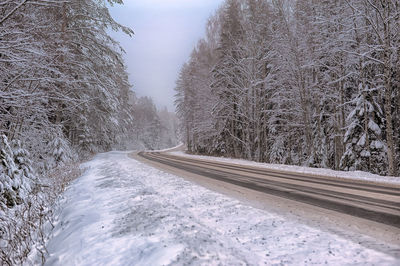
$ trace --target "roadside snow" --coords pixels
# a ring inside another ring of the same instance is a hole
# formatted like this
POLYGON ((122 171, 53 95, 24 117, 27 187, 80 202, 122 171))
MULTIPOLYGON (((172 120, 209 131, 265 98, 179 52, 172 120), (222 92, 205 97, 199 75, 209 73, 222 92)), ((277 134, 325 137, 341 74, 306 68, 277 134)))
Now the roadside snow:
POLYGON ((75 181, 67 190, 61 203, 62 209, 53 234, 46 247, 50 255, 45 265, 164 265, 168 264, 181 265, 243 265, 247 264, 254 265, 301 265, 318 264, 341 265, 399 265, 400 259, 362 246, 330 233, 324 232, 276 215, 244 205, 238 201, 208 190, 177 177, 155 169, 131 159, 124 152, 112 152, 99 155, 83 166, 88 168, 83 176, 75 181))
POLYGON ((400 177, 392 177, 376 175, 371 173, 360 171, 339 171, 323 168, 315 168, 299 166, 295 166, 279 164, 275 164, 259 163, 251 161, 240 159, 236 159, 220 157, 216 157, 199 155, 194 155, 188 154, 183 151, 170 151, 169 154, 173 155, 199 159, 230 163, 235 164, 242 165, 259 167, 274 170, 302 173, 305 174, 317 175, 329 177, 333 177, 343 179, 347 179, 360 180, 369 182, 391 184, 396 185, 400 185, 400 177))
POLYGON ((181 143, 175 146, 176 147, 169 148, 158 150, 150 150, 146 152, 170 152, 178 150, 180 150, 184 149, 184 145, 185 144, 181 143))

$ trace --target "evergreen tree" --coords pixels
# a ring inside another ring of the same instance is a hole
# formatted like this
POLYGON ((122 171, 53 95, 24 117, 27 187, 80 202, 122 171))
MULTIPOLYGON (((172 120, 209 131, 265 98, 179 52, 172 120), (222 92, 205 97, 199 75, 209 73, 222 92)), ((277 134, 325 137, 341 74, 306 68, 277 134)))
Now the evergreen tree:
POLYGON ((60 166, 64 166, 64 165, 73 161, 74 156, 72 155, 74 154, 69 143, 68 142, 63 136, 60 130, 60 129, 53 134, 52 138, 49 143, 47 149, 49 153, 47 161, 47 169, 52 169, 60 166))
POLYGON ((0 138, 0 208, 4 210, 6 207, 11 208, 24 202, 28 195, 31 189, 31 183, 33 181, 28 178, 32 178, 28 163, 25 159, 24 152, 18 149, 15 155, 14 152, 10 145, 6 136, 2 135, 0 138))
POLYGON ((324 1, 302 0, 291 1, 243 0, 227 0, 213 18, 214 36, 203 41, 206 47, 212 47, 215 52, 204 53, 199 44, 194 50, 187 64, 183 67, 177 83, 177 109, 189 151, 202 153, 232 156, 259 161, 351 170, 358 169, 380 174, 395 175, 400 146, 400 133, 395 129, 399 124, 399 116, 398 69, 400 54, 398 33, 400 6, 393 1, 376 3, 372 1, 324 1), (213 62, 211 67, 203 62, 213 62))
POLYGON ((346 149, 341 161, 341 168, 344 170, 355 170, 372 171, 381 174, 385 174, 387 169, 385 165, 386 159, 386 147, 382 138, 384 126, 384 122, 383 113, 377 101, 376 96, 377 90, 366 87, 364 89, 360 84, 360 91, 354 101, 355 103, 354 108, 349 115, 347 120, 349 125, 346 132, 344 140, 346 149))

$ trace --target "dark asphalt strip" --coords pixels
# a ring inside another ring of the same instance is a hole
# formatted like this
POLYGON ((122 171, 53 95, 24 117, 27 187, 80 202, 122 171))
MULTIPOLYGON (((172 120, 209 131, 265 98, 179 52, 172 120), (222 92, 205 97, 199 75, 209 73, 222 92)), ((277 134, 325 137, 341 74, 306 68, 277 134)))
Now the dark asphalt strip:
MULTIPOLYGON (((211 166, 215 166, 221 168, 233 170, 237 170, 243 172, 258 174, 267 176, 271 177, 275 177, 289 180, 309 182, 316 184, 336 186, 342 188, 356 189, 368 192, 378 193, 387 195, 400 196, 400 189, 387 187, 371 184, 363 184, 356 182, 351 182, 344 180, 317 180, 314 178, 294 173, 290 173, 290 175, 295 177, 289 177, 282 174, 271 171, 267 169, 258 170, 240 166, 229 166, 225 164, 201 161, 202 164, 211 166)), ((185 158, 183 159, 179 158, 175 156, 162 155, 162 157, 177 160, 196 163, 199 163, 200 161, 185 158)))
MULTIPOLYGON (((367 204, 371 206, 381 207, 389 209, 396 211, 400 211, 400 203, 368 197, 335 191, 317 188, 313 188, 303 185, 291 184, 287 182, 275 181, 267 180, 255 177, 247 176, 235 173, 219 170, 207 168, 202 168, 203 170, 208 169, 212 171, 216 171, 220 174, 222 174, 229 178, 234 178, 243 180, 250 184, 255 184, 259 186, 266 185, 264 186, 274 187, 285 188, 289 190, 295 190, 298 192, 309 193, 315 196, 317 195, 325 197, 330 197, 336 199, 345 200, 349 200, 353 203, 367 204)), ((157 157, 161 159, 165 159, 164 156, 158 154, 157 157)), ((352 189, 358 190, 357 186, 352 188, 352 189)), ((301 181, 303 180, 297 179, 293 179, 296 181, 301 181)), ((181 165, 180 161, 176 162, 181 165)), ((264 176, 270 176, 265 174, 264 174, 264 176)), ((309 183, 313 182, 307 181, 309 183)), ((334 186, 337 188, 338 186, 334 186)))
MULTIPOLYGON (((349 204, 327 199, 323 199, 316 197, 316 191, 312 190, 313 196, 310 192, 296 191, 301 188, 297 185, 290 188, 286 186, 281 188, 280 182, 271 182, 270 184, 266 184, 260 185, 259 180, 255 178, 251 178, 252 182, 240 180, 244 178, 249 180, 249 177, 244 176, 211 169, 205 170, 203 167, 184 164, 185 163, 174 162, 167 159, 156 157, 143 153, 139 153, 138 155, 146 159, 154 161, 180 169, 189 172, 206 177, 229 183, 257 191, 285 198, 324 208, 355 216, 400 228, 400 216, 393 214, 376 210, 372 210, 352 205, 350 201, 349 204)), ((338 197, 329 195, 330 197, 340 199, 338 197)), ((372 201, 368 204, 374 204, 372 201)))

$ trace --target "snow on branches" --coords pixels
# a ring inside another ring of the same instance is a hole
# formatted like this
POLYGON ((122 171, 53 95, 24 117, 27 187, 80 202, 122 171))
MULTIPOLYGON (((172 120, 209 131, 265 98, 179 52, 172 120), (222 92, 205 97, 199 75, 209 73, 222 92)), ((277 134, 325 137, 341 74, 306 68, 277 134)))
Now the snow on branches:
POLYGON ((400 132, 393 127, 399 125, 400 104, 398 92, 399 77, 398 73, 400 44, 399 25, 400 6, 394 1, 376 3, 372 1, 312 1, 308 0, 282 1, 227 0, 210 20, 207 26, 207 35, 195 48, 188 63, 184 65, 177 81, 176 105, 188 151, 243 158, 258 161, 312 166, 347 170, 360 169, 382 174, 395 175, 399 166, 400 132))

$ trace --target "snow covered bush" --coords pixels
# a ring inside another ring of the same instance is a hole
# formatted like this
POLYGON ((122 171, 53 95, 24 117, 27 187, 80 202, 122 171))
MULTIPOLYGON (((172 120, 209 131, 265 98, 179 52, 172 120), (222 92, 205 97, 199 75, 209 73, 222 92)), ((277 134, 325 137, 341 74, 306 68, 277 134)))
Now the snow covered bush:
POLYGON ((68 141, 62 135, 62 133, 56 133, 50 141, 48 145, 49 157, 47 161, 47 169, 57 168, 55 167, 63 166, 68 163, 72 162, 75 157, 70 145, 68 141))
POLYGON ((70 143, 63 134, 60 126, 47 127, 46 130, 32 128, 34 129, 25 132, 25 135, 21 137, 20 143, 24 143, 25 150, 30 153, 31 166, 36 172, 38 176, 45 175, 47 171, 54 169, 56 167, 65 165, 77 160, 76 152, 73 149, 70 143))
POLYGON ((24 202, 31 190, 33 178, 32 171, 29 160, 27 157, 27 151, 23 150, 20 146, 14 151, 11 147, 6 136, 2 135, 0 139, 0 208, 2 209, 11 208, 24 202))
POLYGON ((17 257, 21 257, 29 245, 24 239, 30 238, 30 230, 24 230, 27 228, 23 224, 31 222, 30 215, 26 212, 32 205, 31 192, 36 186, 36 178, 29 158, 29 154, 21 145, 20 141, 15 141, 10 145, 6 136, 2 135, 0 138, 0 240, 0 258, 4 263, 15 264, 15 260, 9 260, 14 256, 10 254, 18 254, 17 257))
POLYGON ((55 168, 42 175, 39 181, 32 166, 28 151, 24 149, 20 141, 13 141, 10 146, 7 137, 3 135, 0 139, 0 255, 1 265, 21 265, 27 262, 28 255, 32 252, 35 261, 31 264, 38 264, 43 263, 46 253, 44 246, 46 240, 50 234, 54 218, 55 204, 56 200, 68 183, 80 174, 79 166, 71 165, 55 168))

